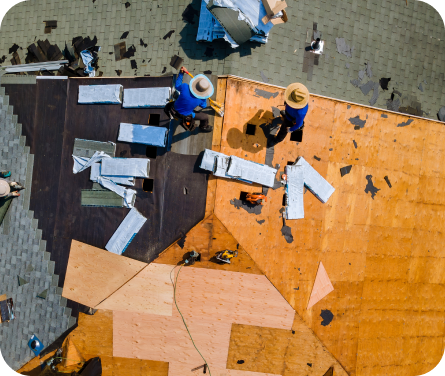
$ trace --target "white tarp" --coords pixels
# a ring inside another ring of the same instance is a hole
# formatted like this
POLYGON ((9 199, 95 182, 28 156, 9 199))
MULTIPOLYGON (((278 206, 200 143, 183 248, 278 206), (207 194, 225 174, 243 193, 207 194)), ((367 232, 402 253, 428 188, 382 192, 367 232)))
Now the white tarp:
POLYGON ((227 171, 227 174, 233 177, 243 180, 249 181, 273 188, 274 186, 275 177, 277 170, 268 166, 245 160, 241 158, 234 156, 230 157, 229 167, 227 171))
POLYGON ((286 219, 299 219, 304 218, 304 204, 303 200, 304 188, 304 167, 300 165, 285 166, 285 174, 287 175, 286 186, 286 206, 285 210, 286 215, 286 219))
POLYGON ((168 102, 170 98, 171 94, 171 87, 149 87, 151 88, 124 89, 123 108, 143 108, 148 107, 163 108, 168 102))
MULTIPOLYGON (((121 177, 109 176, 111 177, 106 177, 110 180, 117 184, 120 184, 133 186, 135 185, 135 181, 134 177, 127 176, 121 177)), ((98 178, 103 175, 101 175, 101 164, 100 162, 96 162, 91 165, 90 176, 90 180, 94 182, 98 182, 98 178)))
POLYGON ((148 126, 136 124, 120 123, 118 138, 118 142, 119 141, 149 145, 160 147, 164 147, 166 143, 168 129, 163 127, 153 126, 148 126))
POLYGON ((145 223, 147 219, 143 216, 134 208, 130 210, 130 211, 120 225, 108 242, 105 247, 109 251, 116 254, 121 255, 126 249, 136 235, 145 223))
POLYGON ((136 197, 136 191, 131 189, 128 189, 119 185, 118 185, 112 181, 108 178, 107 177, 99 176, 97 179, 97 181, 101 186, 114 192, 124 199, 124 203, 126 207, 131 208, 135 207, 134 206, 135 201, 136 197))
POLYGON ((102 160, 101 175, 105 177, 116 176, 122 176, 127 177, 129 176, 143 178, 149 178, 149 159, 139 158, 108 158, 102 160))
POLYGON ((303 166, 304 170, 304 184, 318 199, 324 203, 326 203, 335 190, 335 188, 331 185, 311 166, 303 157, 299 157, 296 163, 297 166, 303 166))
POLYGON ((79 85, 78 103, 81 104, 121 104, 121 91, 123 90, 123 86, 118 84, 118 85, 79 85))
POLYGON ((215 163, 215 157, 218 156, 223 156, 227 157, 225 154, 208 149, 205 149, 204 152, 202 160, 200 166, 200 168, 208 171, 214 171, 215 163))
POLYGON ((72 155, 74 162, 73 169, 73 173, 76 174, 85 170, 91 166, 94 163, 102 161, 102 159, 106 158, 110 158, 109 155, 108 155, 101 151, 99 153, 97 150, 91 158, 82 157, 78 157, 74 155, 72 155))

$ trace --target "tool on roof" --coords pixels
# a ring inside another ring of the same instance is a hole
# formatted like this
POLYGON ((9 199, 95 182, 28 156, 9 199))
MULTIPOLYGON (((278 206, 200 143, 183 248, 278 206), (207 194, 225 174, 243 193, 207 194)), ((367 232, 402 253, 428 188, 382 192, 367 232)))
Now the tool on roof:
POLYGON ((193 265, 196 261, 200 261, 200 254, 193 250, 193 251, 190 252, 189 256, 185 261, 185 265, 193 265))
POLYGON ((216 259, 221 262, 230 264, 232 262, 230 261, 233 257, 237 257, 238 255, 238 251, 225 250, 216 254, 216 259))
MULTIPOLYGON (((215 101, 210 98, 208 98, 210 105, 215 111, 219 116, 223 117, 224 115, 224 105, 219 103, 215 101)), ((190 76, 192 78, 194 78, 194 76, 186 70, 184 68, 184 72, 190 76)))
POLYGON ((248 193, 246 196, 246 201, 250 202, 251 204, 258 205, 263 205, 264 200, 266 203, 267 201, 267 197, 261 193, 248 193))

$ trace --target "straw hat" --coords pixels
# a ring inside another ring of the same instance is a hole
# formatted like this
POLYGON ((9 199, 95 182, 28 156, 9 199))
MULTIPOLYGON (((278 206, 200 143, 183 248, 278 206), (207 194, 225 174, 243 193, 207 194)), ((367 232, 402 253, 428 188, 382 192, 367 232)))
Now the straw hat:
POLYGON ((288 86, 285 91, 285 100, 286 104, 293 108, 298 109, 304 108, 308 104, 309 98, 309 92, 307 88, 303 84, 299 83, 293 83, 288 86))
POLYGON ((199 74, 192 79, 190 83, 190 88, 192 95, 200 99, 206 99, 212 96, 214 92, 214 89, 212 84, 208 78, 205 75, 199 74))
POLYGON ((4 180, 0 180, 0 197, 4 197, 10 193, 10 187, 8 183, 4 180))

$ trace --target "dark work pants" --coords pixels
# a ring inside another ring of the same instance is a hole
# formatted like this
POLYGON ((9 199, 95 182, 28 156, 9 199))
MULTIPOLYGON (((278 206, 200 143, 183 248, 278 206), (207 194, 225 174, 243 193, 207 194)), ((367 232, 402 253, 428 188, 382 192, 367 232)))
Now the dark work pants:
POLYGON ((286 137, 289 132, 288 133, 288 128, 293 126, 292 122, 285 118, 282 124, 280 129, 276 135, 274 140, 276 144, 277 143, 282 142, 286 137))
POLYGON ((209 119, 208 114, 201 112, 194 112, 195 116, 194 119, 200 121, 199 127, 202 128, 207 128, 208 126, 209 119))

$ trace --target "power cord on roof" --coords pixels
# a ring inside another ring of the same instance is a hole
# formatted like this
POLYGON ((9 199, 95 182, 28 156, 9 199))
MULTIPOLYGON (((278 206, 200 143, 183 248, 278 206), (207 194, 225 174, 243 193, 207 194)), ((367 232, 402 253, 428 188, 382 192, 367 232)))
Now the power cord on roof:
POLYGON ((187 325, 183 316, 178 306, 176 299, 176 288, 179 275, 179 274, 183 266, 182 264, 176 276, 175 282, 173 282, 171 275, 171 273, 175 270, 176 266, 174 267, 170 273, 170 278, 172 283, 174 287, 174 301, 177 309, 180 314, 181 317, 186 329, 193 344, 195 348, 205 363, 209 371, 209 376, 211 376, 211 373, 210 368, 207 362, 195 344, 187 325))

